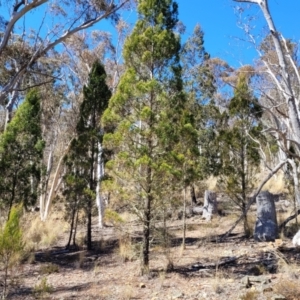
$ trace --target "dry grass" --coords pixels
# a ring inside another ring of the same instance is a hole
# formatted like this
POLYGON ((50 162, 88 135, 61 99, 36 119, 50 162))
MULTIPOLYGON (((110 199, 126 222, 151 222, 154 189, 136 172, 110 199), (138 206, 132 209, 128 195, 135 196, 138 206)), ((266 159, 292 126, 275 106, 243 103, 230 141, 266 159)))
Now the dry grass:
POLYGON ((56 213, 49 216, 45 223, 40 220, 40 216, 35 214, 34 217, 26 219, 24 224, 22 225, 24 234, 24 239, 26 242, 26 246, 27 250, 31 250, 44 249, 56 245, 59 238, 63 232, 67 230, 68 226, 66 222, 62 218, 61 216, 56 213))
POLYGON ((240 297, 240 300, 256 300, 258 297, 258 292, 254 290, 250 290, 248 291, 240 297))
MULTIPOLYGON (((280 171, 272 177, 265 185, 263 188, 263 190, 267 190, 271 193, 276 194, 284 193, 288 192, 284 178, 284 173, 281 171, 280 171)), ((260 180, 267 174, 262 173, 259 175, 258 182, 259 184, 260 182, 260 180)))
POLYGON ((273 286, 275 292, 284 296, 286 300, 293 300, 300 299, 300 289, 299 282, 298 280, 284 279, 279 281, 273 286))
POLYGON ((205 181, 205 184, 208 190, 213 191, 216 189, 218 178, 216 177, 211 176, 210 178, 205 181))
POLYGON ((123 262, 132 261, 136 259, 138 255, 137 256, 137 252, 136 245, 134 245, 130 236, 131 235, 125 234, 119 238, 119 245, 118 254, 120 258, 121 258, 123 262))

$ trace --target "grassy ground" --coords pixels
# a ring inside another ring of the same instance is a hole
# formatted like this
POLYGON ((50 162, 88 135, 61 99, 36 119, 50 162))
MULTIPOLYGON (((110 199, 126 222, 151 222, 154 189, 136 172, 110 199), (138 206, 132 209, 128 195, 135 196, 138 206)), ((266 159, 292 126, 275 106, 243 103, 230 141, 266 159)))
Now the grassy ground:
MULTIPOLYGON (((170 246, 167 250, 162 247, 159 238, 154 239, 151 249, 150 276, 140 276, 139 251, 141 229, 133 217, 127 214, 122 217, 128 221, 119 226, 112 226, 99 230, 95 222, 93 229, 94 251, 87 252, 83 245, 84 228, 80 229, 78 242, 81 247, 75 251, 64 251, 64 247, 68 236, 68 227, 58 212, 45 224, 38 222, 38 213, 24 224, 27 244, 31 253, 24 262, 14 269, 11 278, 10 294, 7 299, 104 299, 157 299, 242 299, 246 300, 257 299, 300 299, 299 275, 300 252, 292 247, 291 238, 284 236, 272 243, 258 243, 251 239, 245 239, 239 225, 226 240, 219 244, 216 237, 229 229, 239 214, 217 215, 209 222, 203 221, 198 215, 188 219, 186 249, 181 248, 182 220, 172 220, 168 221, 170 246)), ((283 209, 278 203, 279 219, 283 219, 291 213, 292 208, 283 209)), ((291 225, 289 231, 295 231, 296 225, 291 225)), ((255 206, 251 212, 254 223, 255 206)), ((161 224, 156 223, 157 233, 161 224)))

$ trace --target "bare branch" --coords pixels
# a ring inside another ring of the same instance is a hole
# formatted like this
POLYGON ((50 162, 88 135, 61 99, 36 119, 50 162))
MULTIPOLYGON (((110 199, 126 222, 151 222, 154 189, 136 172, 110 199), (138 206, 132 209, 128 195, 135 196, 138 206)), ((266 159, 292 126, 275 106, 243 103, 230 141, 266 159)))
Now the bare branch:
POLYGON ((50 0, 33 0, 29 5, 27 1, 26 0, 26 4, 23 9, 18 12, 17 13, 17 9, 25 2, 23 1, 21 2, 15 6, 14 12, 11 18, 6 27, 4 34, 4 36, 0 44, 0 55, 1 55, 8 42, 14 27, 18 20, 20 19, 27 13, 34 8, 36 8, 50 0))
POLYGON ((259 0, 232 0, 235 2, 245 2, 250 3, 259 4, 259 0))

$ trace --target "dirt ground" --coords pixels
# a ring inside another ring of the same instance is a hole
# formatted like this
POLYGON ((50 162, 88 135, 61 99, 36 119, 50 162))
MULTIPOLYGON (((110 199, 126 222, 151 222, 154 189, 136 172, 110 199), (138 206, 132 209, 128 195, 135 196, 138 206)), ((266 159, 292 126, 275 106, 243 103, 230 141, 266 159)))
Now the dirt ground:
POLYGON ((124 299, 150 299, 154 300, 181 299, 191 300, 198 299, 240 299, 244 300, 259 299, 300 299, 300 288, 298 282, 300 274, 300 252, 292 246, 290 238, 283 238, 274 242, 260 243, 244 238, 241 227, 237 227, 229 237, 221 243, 216 241, 216 237, 229 229, 236 216, 217 216, 210 222, 202 221, 199 215, 188 219, 186 246, 185 250, 181 249, 182 220, 169 221, 170 249, 167 251, 154 241, 151 249, 150 266, 150 274, 146 276, 140 276, 140 266, 137 251, 140 235, 139 227, 134 224, 127 225, 120 229, 110 226, 100 230, 94 224, 94 251, 88 252, 83 248, 71 251, 66 251, 63 246, 67 240, 67 233, 62 231, 59 246, 41 250, 35 252, 33 257, 14 270, 13 280, 8 299, 22 300, 31 299, 85 299, 113 300, 124 299), (119 237, 125 236, 124 232, 130 232, 125 240, 119 237))

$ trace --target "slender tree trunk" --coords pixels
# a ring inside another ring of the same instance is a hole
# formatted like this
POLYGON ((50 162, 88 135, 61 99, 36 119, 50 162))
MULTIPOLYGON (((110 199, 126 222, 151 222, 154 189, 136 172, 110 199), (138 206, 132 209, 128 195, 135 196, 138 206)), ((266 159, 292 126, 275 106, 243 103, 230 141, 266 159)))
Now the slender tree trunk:
POLYGON ((141 271, 142 275, 150 273, 149 272, 149 260, 150 240, 150 231, 151 211, 151 202, 152 200, 150 195, 148 194, 145 200, 144 211, 143 231, 143 235, 142 256, 142 267, 141 271))
POLYGON ((103 229, 103 222, 104 212, 105 206, 103 200, 101 196, 101 179, 103 178, 104 174, 104 166, 102 158, 102 148, 100 143, 98 141, 98 150, 97 169, 97 173, 96 180, 97 184, 96 189, 96 203, 98 210, 98 222, 100 230, 102 227, 103 229))
POLYGON ((197 204, 197 201, 195 192, 195 188, 193 184, 190 186, 191 203, 191 205, 192 207, 197 204))
POLYGON ((298 207, 299 205, 300 207, 300 194, 299 181, 298 177, 297 166, 294 159, 288 159, 288 163, 291 165, 292 169, 293 176, 294 188, 295 201, 298 207))
POLYGON ((91 209, 92 203, 90 202, 93 202, 89 200, 87 212, 87 250, 92 250, 92 214, 91 209))
POLYGON ((77 210, 75 221, 74 231, 73 236, 73 246, 76 246, 76 239, 77 229, 79 214, 79 210, 77 210))
POLYGON ((73 233, 74 227, 75 218, 77 209, 76 208, 75 206, 72 211, 71 223, 69 237, 67 244, 65 248, 68 249, 70 248, 70 245, 73 233))
MULTIPOLYGON (((186 232, 186 186, 184 189, 183 207, 183 229, 182 246, 183 251, 185 248, 186 232)), ((194 187, 192 186, 191 186, 192 188, 194 187)))
POLYGON ((147 181, 148 189, 147 194, 144 200, 144 204, 143 229, 143 234, 142 255, 142 260, 141 273, 142 275, 150 273, 149 272, 149 262, 150 240, 150 233, 151 211, 152 198, 151 191, 151 180, 152 172, 151 167, 148 166, 147 171, 147 181))
POLYGON ((72 139, 71 139, 68 144, 60 158, 57 166, 56 169, 53 181, 48 195, 47 196, 44 213, 42 214, 41 212, 42 220, 42 221, 46 221, 52 202, 55 196, 55 193, 58 188, 60 184, 59 178, 63 167, 63 159, 66 153, 69 151, 71 143, 74 140, 72 139))

